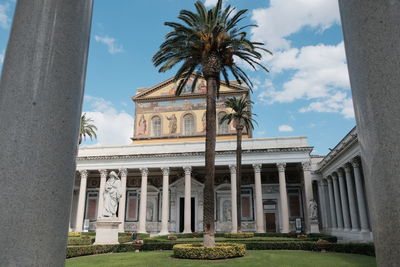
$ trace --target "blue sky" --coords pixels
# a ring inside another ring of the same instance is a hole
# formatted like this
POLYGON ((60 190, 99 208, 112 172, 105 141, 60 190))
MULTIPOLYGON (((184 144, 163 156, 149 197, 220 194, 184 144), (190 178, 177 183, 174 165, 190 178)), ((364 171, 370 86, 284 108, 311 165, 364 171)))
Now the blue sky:
MULTIPOLYGON (((224 0, 225 5, 230 4, 240 9, 249 9, 248 16, 244 23, 255 23, 260 26, 249 31, 251 39, 266 42, 266 47, 274 52, 274 56, 266 56, 263 62, 270 70, 269 74, 259 71, 247 70, 255 85, 252 98, 255 103, 253 110, 257 115, 258 124, 254 132, 255 137, 298 136, 308 136, 310 145, 315 147, 313 154, 326 154, 355 124, 338 8, 336 0, 224 0)), ((98 140, 86 144, 110 145, 115 144, 128 144, 132 131, 134 106, 131 97, 136 93, 136 88, 152 86, 174 75, 174 70, 160 74, 151 62, 151 58, 163 40, 164 35, 169 29, 162 24, 166 21, 175 21, 180 9, 194 9, 193 0, 153 0, 143 1, 121 0, 114 1, 96 0, 94 8, 87 75, 83 111, 93 118, 99 129, 98 140)), ((15 0, 0 0, 0 63, 2 63, 10 29, 15 0)), ((206 6, 212 6, 217 0, 204 0, 206 6)))

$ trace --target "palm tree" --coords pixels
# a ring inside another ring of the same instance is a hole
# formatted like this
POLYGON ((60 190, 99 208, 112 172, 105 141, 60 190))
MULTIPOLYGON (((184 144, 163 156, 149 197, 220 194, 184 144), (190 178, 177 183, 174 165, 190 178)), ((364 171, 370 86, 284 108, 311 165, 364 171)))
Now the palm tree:
POLYGON ((235 14, 235 8, 229 6, 222 8, 222 0, 218 0, 215 8, 207 9, 200 0, 195 3, 196 12, 181 10, 178 17, 183 23, 165 22, 165 25, 173 29, 165 35, 165 40, 161 45, 158 52, 153 57, 153 64, 159 68, 159 72, 164 72, 179 64, 180 66, 174 77, 174 82, 179 82, 175 94, 179 95, 189 79, 194 75, 192 87, 192 93, 199 78, 203 76, 206 81, 207 90, 206 97, 206 125, 205 166, 206 172, 204 192, 204 213, 203 217, 204 237, 204 246, 214 246, 214 193, 216 126, 216 99, 219 95, 220 79, 221 74, 229 87, 229 80, 228 71, 233 75, 239 84, 245 83, 251 89, 252 84, 248 76, 235 62, 235 58, 239 58, 255 69, 258 66, 266 71, 269 71, 259 63, 263 52, 272 53, 263 47, 264 43, 254 42, 247 39, 247 33, 243 30, 256 25, 248 25, 241 27, 237 24, 243 19, 247 10, 240 10, 235 14))
POLYGON ((84 113, 81 117, 80 126, 79 141, 79 145, 83 142, 81 141, 86 139, 86 136, 89 136, 92 141, 92 138, 97 138, 96 131, 97 131, 97 127, 93 124, 92 125, 93 121, 91 118, 87 118, 86 115, 86 113, 84 113))
POLYGON ((242 148, 241 146, 243 129, 246 128, 247 133, 254 128, 253 122, 257 122, 252 118, 251 107, 253 103, 251 100, 244 96, 245 97, 237 98, 236 97, 228 98, 225 102, 225 107, 232 109, 233 111, 232 113, 226 114, 221 118, 219 123, 221 124, 226 121, 230 124, 233 120, 233 125, 236 130, 237 137, 236 160, 236 172, 237 182, 236 186, 237 202, 237 220, 238 232, 241 232, 241 164, 242 148))

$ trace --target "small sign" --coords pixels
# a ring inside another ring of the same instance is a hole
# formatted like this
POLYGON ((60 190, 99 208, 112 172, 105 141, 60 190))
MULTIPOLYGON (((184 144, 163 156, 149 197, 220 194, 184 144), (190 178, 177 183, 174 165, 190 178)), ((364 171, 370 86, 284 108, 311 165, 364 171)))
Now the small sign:
POLYGON ((302 229, 302 227, 301 218, 296 218, 295 221, 296 233, 301 233, 302 229))
POLYGON ((88 232, 89 230, 89 219, 85 219, 84 222, 83 232, 88 232))

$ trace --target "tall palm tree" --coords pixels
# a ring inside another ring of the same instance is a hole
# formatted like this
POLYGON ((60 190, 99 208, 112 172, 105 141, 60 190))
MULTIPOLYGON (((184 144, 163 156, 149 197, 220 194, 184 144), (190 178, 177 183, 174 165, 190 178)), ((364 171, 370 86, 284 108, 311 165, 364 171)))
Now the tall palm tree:
POLYGON ((237 182, 236 186, 237 202, 237 220, 238 232, 241 232, 241 164, 242 148, 241 146, 243 129, 246 128, 248 134, 254 127, 253 122, 257 122, 252 118, 251 107, 253 103, 251 100, 244 96, 240 98, 233 97, 229 98, 225 101, 225 107, 229 108, 233 110, 233 112, 226 114, 221 118, 219 123, 221 124, 226 121, 230 124, 233 120, 233 125, 236 130, 237 139, 236 158, 236 172, 237 182))
POLYGON ((86 115, 86 113, 84 113, 81 117, 80 125, 79 142, 78 141, 79 145, 83 142, 82 141, 86 139, 86 136, 89 136, 92 141, 92 138, 97 138, 97 133, 96 135, 97 127, 93 124, 93 120, 91 118, 87 118, 86 115))
POLYGON ((258 66, 266 71, 269 71, 259 63, 263 52, 272 53, 263 47, 264 43, 254 42, 247 39, 247 33, 243 30, 256 25, 246 25, 242 27, 238 25, 248 10, 240 10, 235 13, 235 8, 229 6, 222 8, 222 0, 218 0, 215 8, 207 9, 201 1, 196 1, 195 6, 196 12, 181 10, 178 17, 183 23, 165 22, 165 25, 172 28, 170 32, 166 34, 165 40, 161 45, 158 52, 153 56, 153 64, 159 68, 159 72, 164 72, 179 64, 179 68, 175 75, 174 80, 178 84, 175 94, 179 95, 189 79, 193 75, 192 93, 200 76, 203 76, 206 81, 207 90, 206 97, 206 123, 205 166, 206 172, 204 192, 204 213, 203 217, 204 237, 204 246, 214 246, 214 193, 216 126, 216 99, 219 95, 220 79, 221 74, 229 87, 229 71, 239 84, 245 83, 251 89, 252 84, 248 76, 235 62, 235 58, 239 58, 255 69, 258 66))

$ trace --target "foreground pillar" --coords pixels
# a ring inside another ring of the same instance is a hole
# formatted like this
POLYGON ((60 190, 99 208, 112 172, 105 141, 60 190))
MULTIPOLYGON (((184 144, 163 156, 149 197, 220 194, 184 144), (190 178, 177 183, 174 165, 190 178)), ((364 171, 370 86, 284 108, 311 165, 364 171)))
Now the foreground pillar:
POLYGON ((140 204, 139 209, 139 221, 138 232, 141 233, 146 233, 146 219, 147 199, 147 188, 148 172, 149 172, 147 168, 142 168, 140 169, 142 177, 141 182, 140 204))
POLYGON ((287 191, 286 184, 285 171, 286 163, 277 163, 277 166, 279 174, 279 189, 281 206, 282 218, 282 232, 285 233, 289 233, 289 213, 288 204, 287 191))
POLYGON ((169 169, 170 168, 166 167, 161 169, 162 171, 163 177, 163 181, 162 202, 162 219, 161 226, 160 235, 165 235, 169 234, 168 226, 169 210, 169 169))
POLYGON ((343 173, 341 169, 338 169, 337 171, 339 183, 340 191, 340 198, 342 210, 343 219, 344 223, 344 231, 350 231, 351 226, 350 223, 350 219, 348 202, 347 195, 346 184, 344 180, 343 173))
POLYGON ((80 173, 80 178, 81 178, 80 182, 80 186, 78 200, 77 208, 76 227, 75 231, 80 232, 84 231, 83 230, 83 224, 85 209, 86 199, 87 179, 88 175, 88 171, 86 170, 81 170, 80 173))
POLYGON ((256 211, 256 232, 260 233, 265 232, 264 225, 264 220, 262 194, 261 173, 261 164, 253 164, 254 171, 255 177, 255 183, 256 211))
POLYGON ((231 232, 233 233, 237 233, 238 229, 238 220, 237 215, 238 217, 237 210, 237 184, 236 169, 236 165, 229 165, 230 171, 231 181, 231 215, 232 213, 231 220, 232 225, 231 232))
POLYGON ((191 227, 191 170, 192 170, 191 166, 186 166, 184 167, 185 177, 185 186, 184 207, 184 228, 183 233, 190 233, 192 232, 191 227))
POLYGON ((36 0, 17 2, 9 41, 5 57, 0 84, 0 142, 1 146, 0 159, 0 212, 1 216, 0 245, 0 266, 63 266, 65 260, 68 225, 74 179, 79 127, 89 41, 92 6, 92 0, 36 0))
POLYGON ((125 230, 125 224, 124 226, 125 221, 126 203, 126 188, 128 171, 126 168, 122 168, 118 170, 120 171, 119 172, 121 180, 121 197, 119 201, 118 214, 119 219, 121 222, 121 224, 119 224, 119 232, 124 232, 125 230))
POLYGON ((400 259, 399 241, 400 237, 399 225, 400 219, 400 196, 399 192, 400 184, 398 169, 400 158, 400 142, 398 134, 400 130, 400 92, 400 70, 399 66, 400 52, 400 1, 390 0, 382 1, 364 0, 339 0, 350 80, 357 123, 363 168, 373 224, 373 230, 378 266, 398 266, 400 259))
POLYGON ((97 214, 97 218, 102 218, 103 216, 102 212, 103 212, 104 201, 104 197, 105 185, 107 178, 107 170, 103 169, 99 169, 100 177, 100 185, 98 199, 98 205, 97 214))

